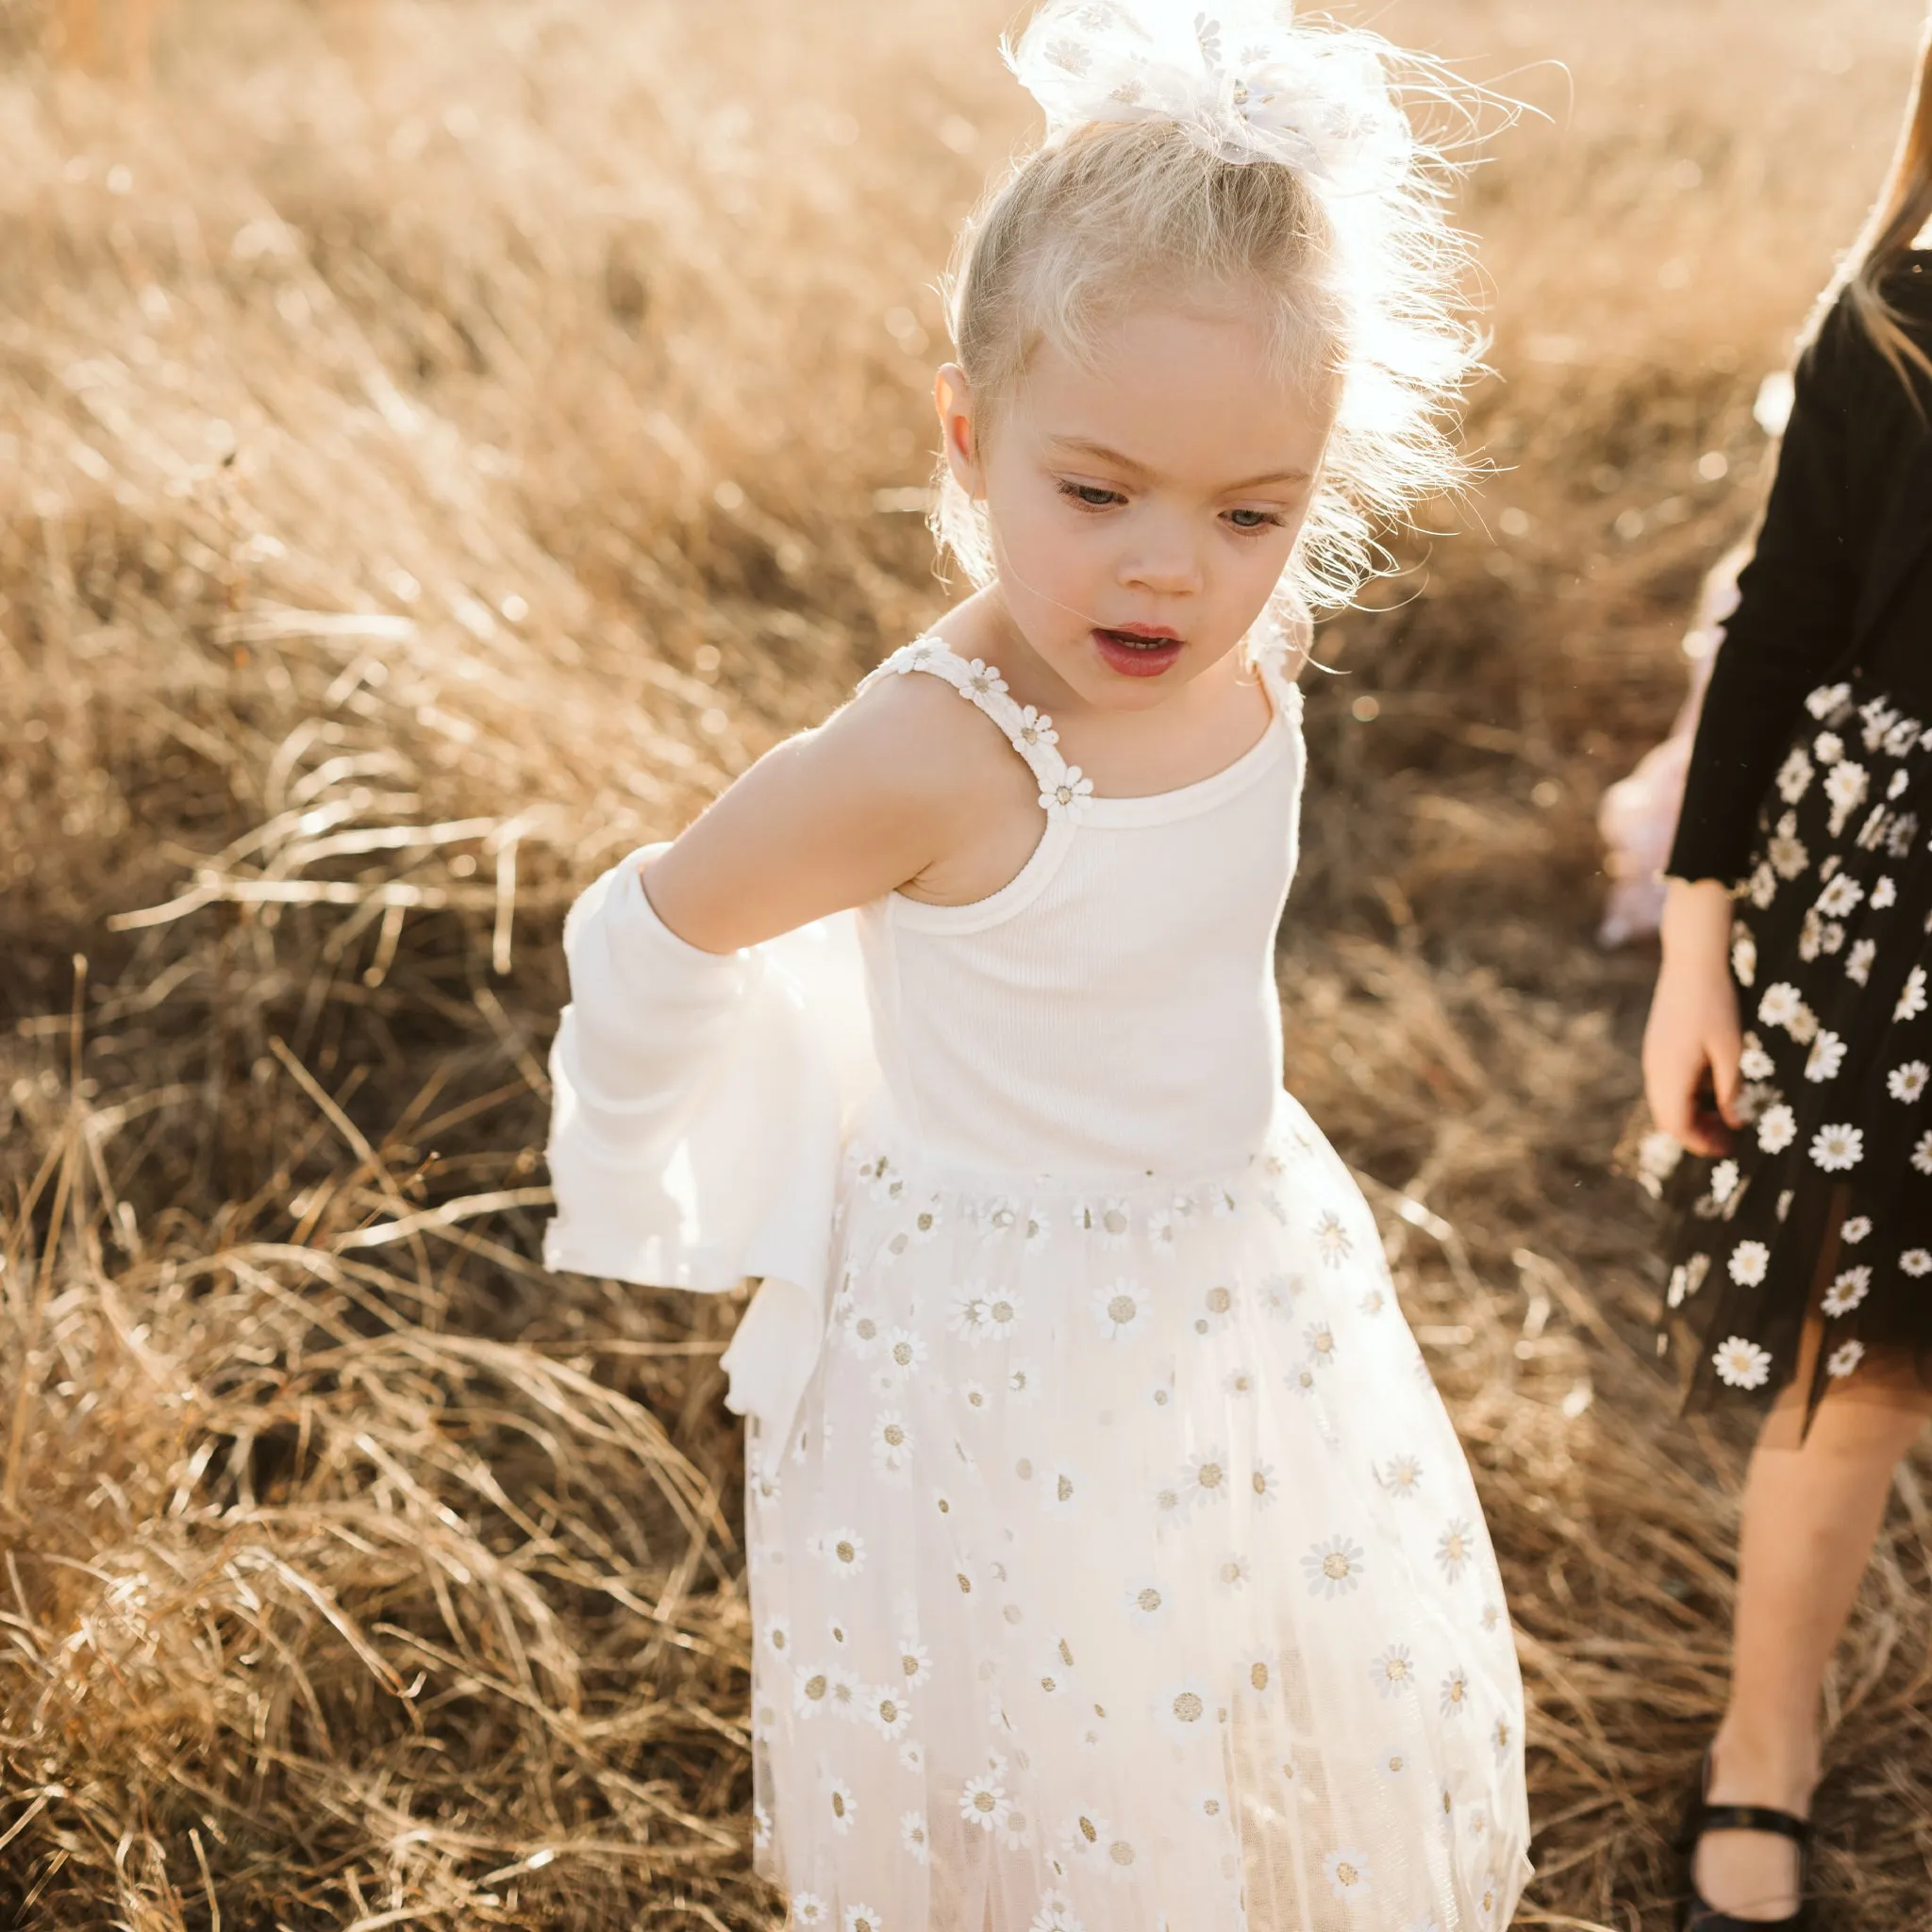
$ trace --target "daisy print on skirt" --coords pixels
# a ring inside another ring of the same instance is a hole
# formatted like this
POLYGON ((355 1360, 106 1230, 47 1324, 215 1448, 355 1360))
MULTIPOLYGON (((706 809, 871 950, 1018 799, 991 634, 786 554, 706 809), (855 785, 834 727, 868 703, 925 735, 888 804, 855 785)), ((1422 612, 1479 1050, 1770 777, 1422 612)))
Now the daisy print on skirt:
POLYGON ((1740 1060, 1748 1122, 1723 1158, 1684 1158, 1654 1183, 1680 1215, 1666 1268, 1664 1350, 1684 1349, 1690 1402, 1771 1401, 1798 1368, 1804 1315, 1816 1283, 1825 1344, 1813 1358, 1807 1403, 1872 1373, 1874 1362, 1932 1357, 1932 1310, 1917 1285, 1932 1252, 1932 858, 1924 828, 1932 823, 1932 751, 1924 721, 1885 695, 1844 682, 1812 691, 1759 825, 1758 852, 1735 913, 1730 956, 1745 1025, 1740 1060))
POLYGON ((752 1586, 761 1606, 755 1764, 793 1898, 874 1912, 882 1928, 974 1917, 996 1895, 1001 1925, 1240 1925, 1291 1909, 1401 1911, 1406 1925, 1441 1906, 1425 1868, 1367 1851, 1439 1826, 1449 1792, 1454 1871, 1470 1908, 1520 1853, 1521 1699, 1498 1574, 1465 1465, 1393 1300, 1378 1237, 1352 1181, 1287 1100, 1266 1157, 1241 1177, 1123 1191, 928 1185, 908 1152, 858 1153, 837 1235, 854 1316, 830 1326, 815 1412, 783 1509, 752 1505, 752 1586), (803 1785, 817 1793, 818 1827, 785 1799, 803 1785), (906 1177, 897 1194, 864 1186, 868 1170, 906 1177), (1028 1243, 1041 1224, 1064 1231, 1051 1245, 1028 1243), (898 1349, 904 1372, 878 1382, 898 1349))

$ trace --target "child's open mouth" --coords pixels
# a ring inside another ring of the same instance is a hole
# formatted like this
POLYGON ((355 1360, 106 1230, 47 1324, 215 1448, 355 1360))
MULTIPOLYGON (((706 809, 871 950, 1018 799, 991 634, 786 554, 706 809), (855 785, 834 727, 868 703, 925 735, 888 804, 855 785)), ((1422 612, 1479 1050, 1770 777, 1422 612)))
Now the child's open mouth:
POLYGON ((1168 670, 1180 655, 1185 641, 1170 631, 1139 628, 1114 629, 1095 627, 1091 633, 1095 648, 1105 664, 1121 675, 1139 677, 1156 676, 1168 670))

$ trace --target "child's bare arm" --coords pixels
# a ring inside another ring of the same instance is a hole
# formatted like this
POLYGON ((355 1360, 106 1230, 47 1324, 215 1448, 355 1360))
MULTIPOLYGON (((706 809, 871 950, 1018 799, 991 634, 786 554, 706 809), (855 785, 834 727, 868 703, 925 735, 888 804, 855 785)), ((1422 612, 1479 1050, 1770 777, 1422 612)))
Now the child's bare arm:
POLYGON ((727 954, 917 881, 973 841, 990 780, 996 791, 1012 786, 1014 759, 1005 744, 950 687, 924 675, 886 678, 819 728, 781 743, 728 789, 672 846, 645 868, 646 892, 659 918, 679 937, 706 951, 727 954))

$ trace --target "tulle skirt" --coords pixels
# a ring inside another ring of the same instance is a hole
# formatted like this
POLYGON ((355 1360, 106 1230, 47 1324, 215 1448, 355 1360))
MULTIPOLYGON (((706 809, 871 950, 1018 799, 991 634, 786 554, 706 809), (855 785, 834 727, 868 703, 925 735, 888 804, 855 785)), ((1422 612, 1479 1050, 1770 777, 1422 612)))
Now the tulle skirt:
POLYGON ((1373 1219, 1344 1167, 1286 1096, 1269 1146, 1235 1174, 1106 1187, 925 1171, 888 1141, 860 1142, 846 1173, 827 1351, 787 1456, 749 1493, 758 1865, 789 1893, 792 1923, 858 1932, 1229 1932, 1247 1926, 1310 1932, 1459 1932, 1506 1924, 1528 1871, 1521 1685, 1495 1562, 1459 1445, 1395 1301, 1373 1219))
POLYGON ((1724 1158, 1657 1158, 1676 1218, 1670 1238, 1664 1348, 1687 1348, 1690 1405, 1766 1404, 1803 1372, 1807 1407, 1829 1391, 1881 1393, 1932 1363, 1932 730, 1883 694, 1843 683, 1814 690, 1762 813, 1751 872, 1737 900, 1731 958, 1742 1022, 1746 1126, 1724 1158))

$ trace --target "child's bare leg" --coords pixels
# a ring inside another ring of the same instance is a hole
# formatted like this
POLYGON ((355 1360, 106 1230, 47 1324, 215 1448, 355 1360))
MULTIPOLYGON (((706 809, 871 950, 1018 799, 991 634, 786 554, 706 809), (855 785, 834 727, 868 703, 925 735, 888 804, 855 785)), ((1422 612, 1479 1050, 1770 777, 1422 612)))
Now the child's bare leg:
MULTIPOLYGON (((1852 1607, 1878 1531, 1893 1470, 1932 1413, 1932 1395, 1903 1383, 1867 1400, 1840 1396, 1824 1401, 1801 1443, 1790 1407, 1772 1415, 1752 1459, 1742 1507, 1730 1700, 1713 1746, 1709 1802, 1761 1804, 1805 1815, 1818 1774, 1818 1707, 1825 1670, 1852 1607)), ((1786 1840, 1761 1833, 1714 1832, 1704 1838, 1697 1856, 1697 1886, 1709 1904, 1740 1918, 1776 1920, 1797 1909, 1795 1848, 1786 1840)))

